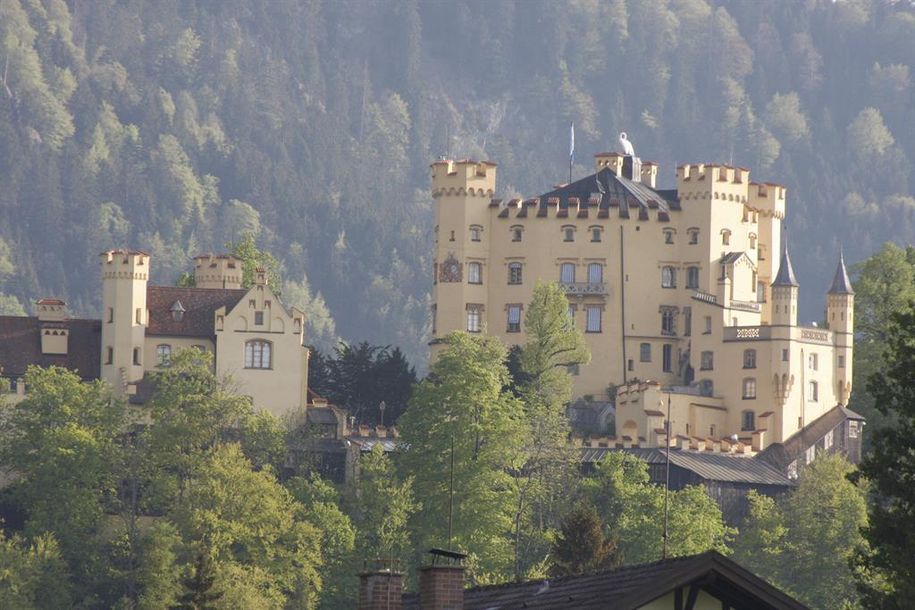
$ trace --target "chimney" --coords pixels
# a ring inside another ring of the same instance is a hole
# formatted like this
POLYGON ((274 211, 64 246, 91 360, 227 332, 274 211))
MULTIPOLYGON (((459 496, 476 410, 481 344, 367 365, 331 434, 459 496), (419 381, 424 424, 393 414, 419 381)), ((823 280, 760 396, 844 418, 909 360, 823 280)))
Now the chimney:
POLYGON ((432 564, 420 569, 420 610, 463 610, 464 596, 464 582, 463 575, 464 569, 462 562, 466 555, 452 551, 437 549, 432 549, 428 552, 432 557, 432 564))
POLYGON ((383 560, 376 560, 374 568, 359 574, 359 587, 358 610, 402 610, 403 580, 403 574, 395 570, 393 563, 383 560))

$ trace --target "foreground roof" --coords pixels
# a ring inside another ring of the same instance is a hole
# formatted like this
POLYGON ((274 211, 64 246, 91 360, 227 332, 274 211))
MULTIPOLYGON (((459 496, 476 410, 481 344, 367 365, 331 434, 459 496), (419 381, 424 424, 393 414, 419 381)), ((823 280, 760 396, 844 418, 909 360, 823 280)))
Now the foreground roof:
POLYGON ((37 365, 42 367, 59 366, 76 372, 83 380, 96 379, 100 377, 101 332, 101 324, 100 320, 68 319, 58 322, 40 322, 37 317, 11 316, 0 316, 0 376, 9 377, 22 377, 29 365, 37 365), (67 329, 67 354, 43 354, 41 344, 41 329, 67 329))
MULTIPOLYGON (((685 600, 690 596, 691 590, 702 591, 722 601, 722 605, 738 609, 771 610, 802 610, 805 606, 718 552, 711 551, 698 555, 664 560, 653 563, 563 578, 473 588, 465 591, 463 610, 565 609, 596 610, 601 609, 634 610, 680 589, 685 600)), ((404 610, 419 610, 417 595, 411 595, 404 598, 404 610)))

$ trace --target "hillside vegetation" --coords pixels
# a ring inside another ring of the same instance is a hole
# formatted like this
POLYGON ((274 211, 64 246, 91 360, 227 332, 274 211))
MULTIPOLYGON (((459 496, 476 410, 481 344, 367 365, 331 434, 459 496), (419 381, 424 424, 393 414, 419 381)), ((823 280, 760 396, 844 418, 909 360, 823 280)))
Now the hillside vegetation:
POLYGON ((802 287, 802 319, 818 319, 840 242, 850 261, 862 260, 887 240, 910 242, 915 231, 915 203, 910 159, 915 157, 915 109, 911 69, 915 61, 915 12, 909 2, 752 2, 573 0, 568 2, 311 0, 293 1, 0 0, 0 307, 11 312, 41 296, 64 297, 77 314, 95 315, 101 300, 95 255, 118 244, 145 249, 153 255, 153 281, 170 284, 191 267, 190 257, 251 233, 282 261, 286 296, 308 310, 314 322, 310 338, 326 348, 338 337, 399 345, 416 364, 426 351, 432 217, 427 164, 442 154, 497 160, 501 194, 542 192, 566 176, 568 122, 576 122, 578 176, 591 170, 591 153, 611 147, 619 131, 627 130, 641 157, 661 162, 662 186, 672 184, 675 163, 714 161, 750 166, 754 178, 789 186, 788 230, 802 287))

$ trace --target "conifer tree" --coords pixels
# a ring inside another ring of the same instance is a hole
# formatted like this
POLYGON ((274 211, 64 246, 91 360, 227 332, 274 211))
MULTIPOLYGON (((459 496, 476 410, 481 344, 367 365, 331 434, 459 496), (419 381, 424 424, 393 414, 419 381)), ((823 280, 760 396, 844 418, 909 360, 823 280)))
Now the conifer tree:
POLYGON ((585 503, 580 503, 569 512, 563 520, 561 529, 552 546, 551 560, 552 564, 551 573, 556 576, 576 575, 603 568, 617 566, 619 557, 616 553, 616 541, 605 537, 600 517, 594 507, 585 503))

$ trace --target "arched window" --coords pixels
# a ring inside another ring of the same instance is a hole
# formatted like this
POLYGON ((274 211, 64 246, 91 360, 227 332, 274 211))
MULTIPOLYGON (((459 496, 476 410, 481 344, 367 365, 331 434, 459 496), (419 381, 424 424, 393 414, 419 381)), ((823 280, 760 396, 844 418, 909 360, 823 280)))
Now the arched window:
POLYGON ((603 231, 600 226, 593 226, 589 228, 591 235, 591 242, 602 242, 602 235, 603 231))
POLYGON ((469 262, 468 265, 468 283, 473 284, 482 284, 482 264, 478 262, 469 262))
POLYGON ((272 344, 268 341, 256 339, 245 342, 245 368, 250 369, 272 369, 272 344))
POLYGON ((688 238, 688 242, 691 246, 699 243, 699 228, 691 228, 687 230, 688 238))
POLYGON ((508 285, 518 285, 522 284, 523 275, 522 266, 521 262, 513 262, 508 264, 508 285))
POLYGON ((690 289, 699 289, 699 267, 693 266, 687 267, 687 274, 686 287, 690 289))
POLYGON ((745 349, 743 355, 743 368, 748 369, 756 369, 756 349, 745 349))
POLYGON ((510 231, 511 233, 511 240, 515 242, 521 242, 523 237, 523 227, 520 225, 516 225, 511 227, 510 231))
POLYGON ((662 288, 676 288, 676 269, 671 266, 663 266, 662 269, 662 288))
POLYGON ((727 229, 724 229, 721 231, 722 245, 729 245, 730 243, 730 239, 731 231, 727 229))
POLYGON ((755 431, 755 412, 751 410, 746 410, 741 413, 741 431, 755 431))
POLYGON ((588 266, 588 282, 591 284, 598 284, 603 282, 603 265, 599 263, 590 263, 588 266))
POLYGON ((575 227, 571 226, 564 226, 562 229, 563 241, 568 242, 573 242, 575 238, 575 227))
POLYGON ((167 344, 159 344, 156 348, 157 366, 166 366, 170 363, 171 351, 171 346, 167 344))
POLYGON ((471 241, 477 242, 481 241, 481 238, 483 230, 481 226, 477 225, 470 225, 470 233, 471 241))
POLYGON ((663 240, 665 244, 675 244, 675 230, 668 228, 663 230, 663 240))
POLYGON ((755 399, 757 396, 756 378, 744 378, 742 385, 742 399, 755 399))
POLYGON ((750 233, 749 236, 749 245, 750 249, 756 249, 757 247, 757 235, 754 233, 750 233))
POLYGON ((561 272, 560 283, 575 283, 575 263, 562 263, 560 268, 561 272))

